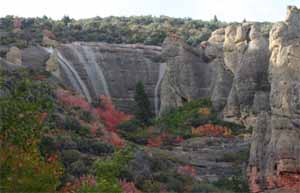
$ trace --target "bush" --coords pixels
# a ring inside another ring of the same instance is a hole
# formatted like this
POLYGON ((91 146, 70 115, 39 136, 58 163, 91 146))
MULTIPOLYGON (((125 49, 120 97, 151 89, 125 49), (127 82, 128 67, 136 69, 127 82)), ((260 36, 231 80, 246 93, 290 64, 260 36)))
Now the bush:
POLYGON ((91 122, 93 119, 93 117, 91 113, 87 111, 81 111, 80 116, 80 118, 86 122, 91 122))
POLYGON ((79 177, 87 173, 88 171, 88 169, 85 164, 82 160, 78 160, 74 162, 70 165, 70 173, 75 176, 79 177))
POLYGON ((46 136, 44 136, 41 140, 40 144, 39 145, 40 152, 41 152, 44 157, 47 153, 49 155, 55 152, 56 150, 55 141, 52 137, 46 136))
POLYGON ((75 150, 63 150, 61 154, 62 154, 62 158, 63 162, 67 165, 69 165, 74 162, 80 159, 81 157, 81 155, 79 151, 75 150))
POLYGON ((34 144, 25 151, 21 148, 12 145, 6 146, 2 146, 0 149, 0 184, 1 192, 55 192, 60 182, 59 180, 63 172, 61 164, 55 159, 46 161, 42 158, 38 150, 38 146, 34 144))
POLYGON ((104 143, 100 141, 94 141, 91 145, 92 154, 93 153, 99 155, 107 154, 115 152, 114 151, 114 147, 110 144, 104 143))
MULTIPOLYGON (((203 193, 234 193, 230 191, 228 191, 222 188, 220 190, 218 186, 214 186, 213 184, 203 183, 195 183, 192 187, 192 188, 191 192, 200 193, 200 192, 203 193)), ((243 192, 239 192, 237 193, 241 193, 243 192)))
POLYGON ((96 173, 98 191, 100 192, 104 192, 113 193, 122 192, 120 184, 118 179, 126 168, 127 166, 128 161, 132 159, 132 150, 129 148, 125 148, 115 152, 112 158, 107 160, 97 160, 94 165, 94 166, 96 173))
POLYGON ((221 179, 214 183, 214 185, 220 188, 220 189, 224 189, 229 190, 232 192, 237 193, 243 192, 244 193, 250 193, 249 187, 248 184, 246 177, 240 176, 241 175, 238 175, 230 177, 222 179, 221 179))
POLYGON ((77 145, 80 151, 84 153, 90 153, 98 155, 109 154, 114 152, 114 147, 110 144, 105 143, 100 141, 96 139, 95 140, 91 139, 87 139, 79 137, 76 140, 77 145))
POLYGON ((77 132, 81 129, 81 126, 78 120, 72 117, 67 116, 64 123, 64 129, 72 131, 77 132))
POLYGON ((164 131, 173 135, 178 136, 190 136, 191 132, 190 129, 192 125, 191 124, 205 123, 203 122, 208 121, 215 115, 213 114, 212 114, 208 116, 202 116, 198 113, 199 109, 204 107, 207 108, 211 108, 211 103, 209 99, 200 99, 198 100, 194 100, 187 103, 183 106, 175 109, 173 109, 167 113, 165 113, 159 118, 155 121, 155 125, 160 128, 164 131), (196 118, 198 123, 194 123, 196 118))
POLYGON ((119 126, 118 124, 118 129, 122 131, 123 132, 134 132, 138 130, 138 129, 142 127, 142 125, 140 121, 136 119, 131 119, 133 120, 126 121, 122 123, 119 126))
POLYGON ((160 192, 161 188, 161 183, 156 181, 147 180, 145 181, 144 182, 141 187, 140 187, 143 192, 147 193, 160 192))
POLYGON ((71 137, 67 135, 57 135, 55 141, 56 145, 59 149, 60 150, 71 149, 75 149, 77 148, 77 144, 73 141, 71 137))
POLYGON ((83 126, 81 126, 79 130, 78 129, 77 134, 79 134, 81 136, 91 136, 91 132, 89 127, 83 126))

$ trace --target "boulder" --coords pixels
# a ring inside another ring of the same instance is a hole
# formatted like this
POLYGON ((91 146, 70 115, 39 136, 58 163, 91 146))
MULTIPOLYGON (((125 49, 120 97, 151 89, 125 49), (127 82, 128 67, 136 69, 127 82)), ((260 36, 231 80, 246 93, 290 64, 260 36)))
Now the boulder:
POLYGON ((22 53, 20 49, 16 47, 11 47, 7 53, 6 56, 6 60, 11 63, 18 65, 21 65, 22 63, 22 53))

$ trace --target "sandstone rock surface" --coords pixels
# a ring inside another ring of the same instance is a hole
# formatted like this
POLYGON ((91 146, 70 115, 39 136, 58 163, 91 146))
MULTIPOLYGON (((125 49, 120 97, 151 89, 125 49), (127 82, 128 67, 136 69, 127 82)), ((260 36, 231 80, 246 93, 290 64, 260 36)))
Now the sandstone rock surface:
POLYGON ((22 54, 20 49, 16 47, 11 47, 7 53, 6 56, 6 60, 11 63, 18 65, 21 65, 22 63, 22 54))
POLYGON ((300 118, 300 94, 299 90, 300 86, 300 80, 299 76, 300 68, 299 64, 300 48, 299 50, 300 42, 300 10, 295 7, 289 7, 286 21, 274 25, 270 33, 270 47, 271 55, 270 60, 269 77, 271 85, 270 102, 271 112, 263 117, 258 121, 256 129, 254 132, 254 139, 251 150, 249 169, 249 176, 252 192, 261 192, 265 190, 269 192, 295 192, 300 191, 300 132, 299 128, 300 118))

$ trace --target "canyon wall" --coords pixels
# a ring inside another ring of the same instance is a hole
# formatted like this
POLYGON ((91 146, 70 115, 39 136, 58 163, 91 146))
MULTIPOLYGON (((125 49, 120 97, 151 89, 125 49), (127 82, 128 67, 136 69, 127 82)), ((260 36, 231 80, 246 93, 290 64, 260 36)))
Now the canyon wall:
POLYGON ((300 192, 300 98, 300 10, 295 7, 289 7, 287 19, 283 22, 278 23, 274 25, 270 33, 270 53, 271 51, 269 74, 269 80, 271 84, 270 101, 271 112, 267 113, 262 112, 262 115, 258 121, 253 134, 253 139, 250 158, 249 171, 248 170, 251 188, 253 192, 261 192, 264 190, 270 190, 270 192, 300 192))
POLYGON ((90 101, 92 101, 103 95, 111 97, 114 102, 119 109, 128 112, 132 111, 135 88, 138 81, 143 81, 146 92, 151 102, 154 112, 155 102, 158 103, 158 93, 159 78, 161 76, 161 69, 163 65, 160 55, 161 51, 161 47, 138 45, 123 45, 100 43, 90 43, 76 42, 71 44, 65 44, 60 46, 56 49, 51 51, 52 55, 47 63, 47 69, 53 73, 64 82, 72 88, 83 95, 90 101))

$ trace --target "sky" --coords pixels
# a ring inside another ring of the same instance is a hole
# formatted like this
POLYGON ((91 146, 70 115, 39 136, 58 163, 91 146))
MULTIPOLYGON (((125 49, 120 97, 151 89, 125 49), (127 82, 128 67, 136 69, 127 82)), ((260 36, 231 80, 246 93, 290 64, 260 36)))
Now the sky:
POLYGON ((215 14, 219 20, 228 22, 237 21, 242 21, 244 18, 248 21, 279 21, 284 20, 286 13, 286 7, 289 5, 295 5, 300 7, 300 0, 46 0, 0 0, 0 17, 7 15, 12 15, 26 17, 35 17, 45 15, 54 19, 59 19, 66 15, 76 19, 93 17, 97 16, 104 17, 113 15, 116 16, 149 15, 158 16, 163 15, 182 18, 187 17, 195 19, 211 20, 215 14))

